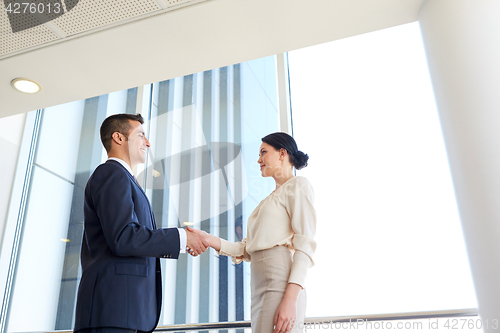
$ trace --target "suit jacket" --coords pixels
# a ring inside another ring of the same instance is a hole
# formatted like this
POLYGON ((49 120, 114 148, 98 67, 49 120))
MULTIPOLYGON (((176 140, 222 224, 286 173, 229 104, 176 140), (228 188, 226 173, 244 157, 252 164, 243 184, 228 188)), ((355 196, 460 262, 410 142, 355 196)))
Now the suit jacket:
POLYGON ((84 232, 81 250, 82 275, 78 291, 74 331, 86 328, 105 327, 115 327, 146 331, 152 331, 157 326, 161 307, 161 298, 162 294, 160 265, 159 258, 178 258, 180 247, 179 233, 175 228, 157 229, 149 201, 141 187, 137 183, 132 175, 117 161, 109 160, 94 171, 85 188, 84 211, 84 232))

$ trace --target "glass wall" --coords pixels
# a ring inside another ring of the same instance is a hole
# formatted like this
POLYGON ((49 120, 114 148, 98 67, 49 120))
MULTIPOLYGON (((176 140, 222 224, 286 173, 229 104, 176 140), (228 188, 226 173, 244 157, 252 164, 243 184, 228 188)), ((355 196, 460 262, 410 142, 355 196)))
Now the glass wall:
MULTIPOLYGON (((32 112, 26 116, 39 121, 26 121, 24 128, 26 156, 32 154, 33 160, 25 203, 9 210, 6 222, 19 226, 20 243, 15 263, 12 287, 4 292, 10 299, 7 309, 7 332, 68 330, 73 328, 76 294, 81 274, 79 259, 83 228, 83 192, 87 181, 93 170, 107 159, 99 137, 99 126, 107 116, 118 113, 141 113, 146 120, 145 127, 151 146, 146 164, 135 171, 149 198, 159 227, 183 227, 186 221, 197 227, 235 242, 245 237, 247 216, 266 195, 264 188, 269 187, 268 180, 262 178, 256 162, 262 136, 278 130, 275 56, 243 63, 199 73, 32 112)), ((197 258, 182 254, 178 260, 162 260, 164 290, 162 315, 158 325, 245 320, 250 319, 249 270, 247 264, 233 265, 229 259, 210 250, 197 258)), ((2 267, 6 267, 12 253, 17 228, 11 228, 2 245, 2 267)), ((20 177, 26 173, 26 163, 18 163, 16 172, 20 177)), ((2 278, 7 279, 8 270, 2 270, 2 278)), ((20 180, 13 186, 22 187, 20 180)))
POLYGON ((0 155, 2 159, 2 163, 0 163, 0 173, 2 176, 2 185, 0 188, 0 239, 2 239, 9 204, 11 195, 12 187, 14 180, 15 172, 21 145, 23 129, 25 122, 26 115, 24 114, 0 118, 0 155))

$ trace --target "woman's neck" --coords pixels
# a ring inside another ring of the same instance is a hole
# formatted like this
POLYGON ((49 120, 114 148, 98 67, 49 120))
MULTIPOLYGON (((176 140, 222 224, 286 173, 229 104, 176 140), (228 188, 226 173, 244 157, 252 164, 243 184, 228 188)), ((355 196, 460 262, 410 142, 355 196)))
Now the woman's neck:
POLYGON ((294 177, 294 176, 292 172, 285 174, 280 177, 273 177, 276 183, 276 190, 282 186, 285 183, 289 180, 294 177))

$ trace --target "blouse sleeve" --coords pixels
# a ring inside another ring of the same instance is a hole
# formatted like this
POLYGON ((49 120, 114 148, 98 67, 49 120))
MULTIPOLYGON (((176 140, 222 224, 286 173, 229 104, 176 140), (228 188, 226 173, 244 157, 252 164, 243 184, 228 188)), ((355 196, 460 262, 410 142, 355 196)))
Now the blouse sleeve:
POLYGON ((246 261, 251 262, 251 257, 246 251, 246 238, 239 242, 230 242, 221 238, 221 247, 217 254, 221 255, 230 256, 233 263, 238 264, 242 262, 242 261, 246 261))
POLYGON ((292 242, 295 252, 293 258, 293 262, 288 282, 298 284, 303 287, 307 274, 308 269, 314 265, 312 258, 316 248, 316 243, 314 240, 316 229, 316 212, 314 206, 314 193, 311 185, 305 177, 299 177, 292 188, 288 189, 287 198, 287 210, 291 220, 291 224, 294 234, 292 242))

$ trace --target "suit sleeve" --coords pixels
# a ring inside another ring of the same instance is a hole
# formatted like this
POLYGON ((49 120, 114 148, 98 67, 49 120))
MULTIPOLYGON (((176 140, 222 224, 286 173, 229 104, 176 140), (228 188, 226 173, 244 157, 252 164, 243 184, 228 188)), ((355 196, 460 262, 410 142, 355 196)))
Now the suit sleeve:
POLYGON ((160 229, 152 230, 152 221, 139 221, 135 210, 143 211, 145 216, 153 218, 149 203, 145 197, 134 202, 132 194, 132 184, 125 172, 117 172, 111 168, 105 168, 99 177, 94 177, 90 189, 91 196, 95 211, 101 224, 104 236, 109 247, 113 253, 119 256, 134 256, 178 258, 180 248, 179 231, 175 228, 160 229), (136 207, 136 205, 144 205, 144 207, 136 207), (151 223, 151 228, 147 226, 151 223))

